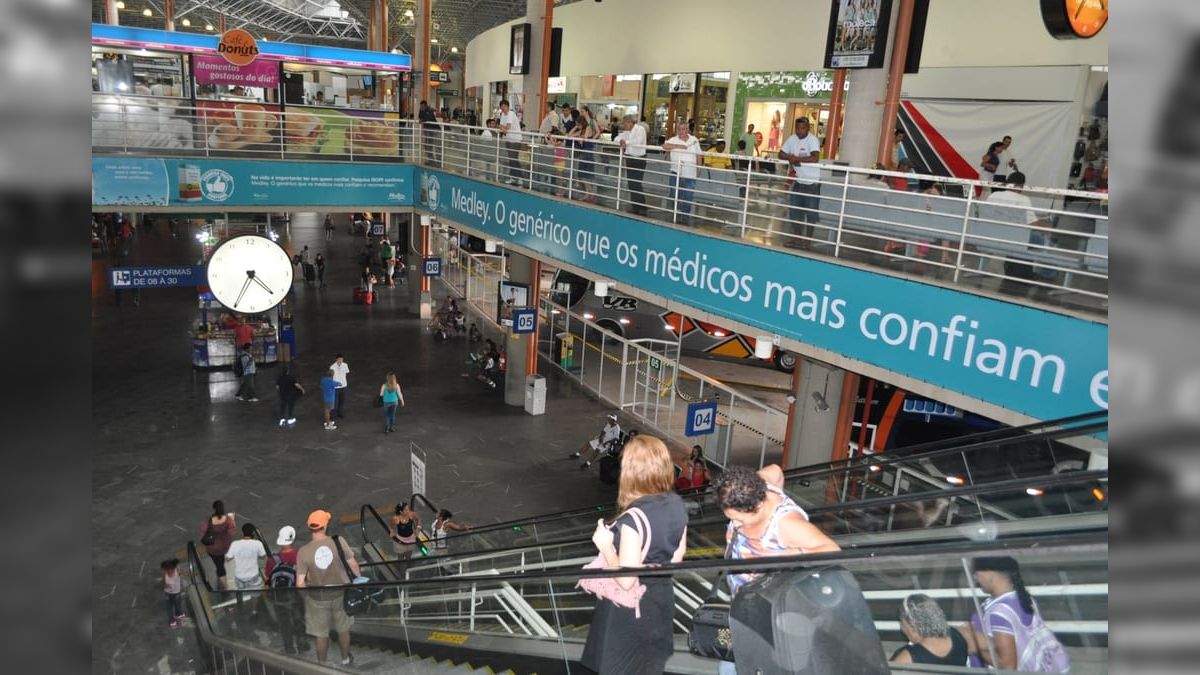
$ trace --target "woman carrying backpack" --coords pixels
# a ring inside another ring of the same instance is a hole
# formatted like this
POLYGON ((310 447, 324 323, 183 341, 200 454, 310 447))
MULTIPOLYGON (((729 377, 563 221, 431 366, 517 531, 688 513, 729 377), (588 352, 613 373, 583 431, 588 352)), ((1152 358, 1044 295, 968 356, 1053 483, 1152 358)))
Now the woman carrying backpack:
POLYGON ((989 597, 982 605, 982 617, 976 612, 969 623, 957 628, 967 641, 971 667, 992 667, 1009 671, 1065 673, 1070 672, 1070 661, 1063 647, 1046 625, 1036 605, 1025 586, 1017 562, 1011 557, 976 557, 972 562, 974 580, 989 597))
POLYGON ((236 530, 235 513, 226 511, 222 500, 217 500, 212 503, 213 513, 200 526, 201 542, 212 560, 216 569, 217 580, 219 589, 231 587, 226 578, 225 557, 231 545, 236 530))

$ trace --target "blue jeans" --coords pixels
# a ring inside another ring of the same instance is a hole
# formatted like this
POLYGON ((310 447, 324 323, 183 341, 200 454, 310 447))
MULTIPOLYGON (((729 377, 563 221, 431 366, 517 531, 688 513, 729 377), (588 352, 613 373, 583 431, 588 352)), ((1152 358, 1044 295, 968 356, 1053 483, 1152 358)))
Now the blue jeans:
POLYGON ((385 427, 387 429, 394 428, 398 406, 398 403, 388 403, 384 405, 385 427))
MULTIPOLYGON (((812 235, 812 224, 819 220, 818 206, 820 185, 818 183, 804 184, 794 180, 790 190, 788 201, 789 203, 788 214, 789 224, 792 234, 809 239, 812 235)), ((803 242, 806 246, 809 242, 803 242)))
POLYGON ((678 174, 673 173, 670 178, 670 185, 672 192, 675 197, 675 206, 681 218, 677 221, 686 224, 690 224, 690 218, 693 205, 695 182, 695 178, 680 178, 678 174))

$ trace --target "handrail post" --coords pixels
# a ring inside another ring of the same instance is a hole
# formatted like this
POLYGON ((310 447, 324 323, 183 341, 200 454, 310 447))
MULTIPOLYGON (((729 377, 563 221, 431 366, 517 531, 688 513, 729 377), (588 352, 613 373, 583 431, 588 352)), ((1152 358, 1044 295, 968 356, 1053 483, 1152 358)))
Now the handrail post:
POLYGON ((445 130, 440 122, 438 126, 439 142, 439 157, 438 168, 445 170, 446 165, 445 144, 446 135, 445 130))
POLYGON ((469 126, 466 131, 466 160, 465 175, 470 176, 472 172, 471 169, 471 148, 473 135, 474 135, 472 130, 469 126))
POLYGON ((751 183, 751 161, 746 161, 746 177, 744 189, 743 202, 742 211, 740 215, 740 238, 744 239, 748 224, 751 183))
POLYGON ((573 191, 575 167, 575 145, 570 145, 570 154, 568 162, 568 176, 567 199, 569 200, 573 198, 573 191))
MULTIPOLYGON (((129 138, 130 132, 128 122, 128 111, 127 106, 123 101, 121 104, 121 109, 123 146, 125 154, 129 154, 129 138)), ((206 156, 207 154, 207 134, 205 138, 206 156)))
POLYGON ((629 345, 628 341, 623 339, 622 344, 621 370, 620 377, 620 387, 618 395, 618 409, 624 409, 624 400, 626 388, 626 372, 628 368, 628 351, 629 345))
MULTIPOLYGON (((622 181, 623 173, 623 167, 625 155, 624 148, 618 146, 618 168, 616 180, 615 199, 615 209, 619 211, 621 204, 622 181)), ((599 194, 599 190, 597 187, 597 194, 599 194)))
POLYGON ((962 266, 962 262, 965 249, 965 242, 969 220, 972 209, 975 191, 973 185, 968 185, 967 197, 960 235, 959 243, 953 279, 954 283, 958 283, 962 266))
POLYGON ((672 196, 672 224, 676 224, 678 220, 678 206, 679 190, 681 182, 681 177, 682 167, 680 167, 680 172, 672 172, 671 181, 673 183, 672 196))
POLYGON ((837 229, 835 245, 834 257, 838 259, 840 252, 840 248, 842 241, 846 203, 848 198, 849 172, 843 172, 844 179, 842 195, 837 224, 837 229))
POLYGON ((496 150, 495 153, 494 182, 500 182, 500 146, 503 140, 497 136, 494 140, 496 150))
POLYGON ((287 130, 286 121, 286 112, 280 112, 280 131, 279 138, 280 160, 284 159, 286 151, 285 146, 286 128, 287 130))
POLYGON ((354 162, 354 132, 355 122, 353 118, 351 118, 348 138, 345 139, 345 144, 349 146, 349 153, 350 161, 354 162))

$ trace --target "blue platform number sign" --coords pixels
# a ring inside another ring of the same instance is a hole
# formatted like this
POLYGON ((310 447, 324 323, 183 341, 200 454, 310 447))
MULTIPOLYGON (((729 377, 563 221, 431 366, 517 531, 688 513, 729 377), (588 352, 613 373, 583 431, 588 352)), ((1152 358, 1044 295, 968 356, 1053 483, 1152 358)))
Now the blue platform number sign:
POLYGON ((513 311, 513 334, 531 334, 535 332, 536 324, 536 310, 532 309, 518 309, 513 311))
POLYGON ((695 436, 712 434, 716 430, 717 405, 715 401, 691 403, 687 409, 685 436, 695 436))
POLYGON ((423 277, 440 277, 441 273, 442 261, 441 257, 424 257, 423 277))

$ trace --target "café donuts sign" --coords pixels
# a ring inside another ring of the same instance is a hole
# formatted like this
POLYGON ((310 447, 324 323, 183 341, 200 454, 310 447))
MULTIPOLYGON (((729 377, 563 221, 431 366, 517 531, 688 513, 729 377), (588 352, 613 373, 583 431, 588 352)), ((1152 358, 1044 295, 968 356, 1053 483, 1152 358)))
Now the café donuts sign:
POLYGON ((254 62, 260 53, 255 40, 246 30, 236 28, 227 31, 220 36, 217 48, 218 53, 229 63, 236 66, 246 66, 254 62))

